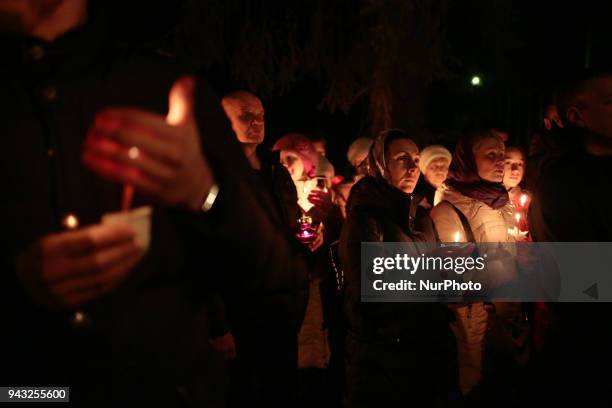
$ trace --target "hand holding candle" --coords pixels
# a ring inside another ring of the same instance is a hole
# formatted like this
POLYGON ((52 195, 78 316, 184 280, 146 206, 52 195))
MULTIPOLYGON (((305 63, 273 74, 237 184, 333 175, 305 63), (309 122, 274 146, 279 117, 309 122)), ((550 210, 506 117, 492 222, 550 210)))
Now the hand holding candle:
POLYGON ((157 114, 134 108, 108 108, 98 113, 85 142, 83 158, 85 164, 93 171, 102 177, 125 185, 122 207, 130 207, 130 185, 138 192, 170 205, 179 205, 198 211, 214 183, 214 177, 201 148, 200 137, 193 111, 194 103, 195 81, 189 77, 182 77, 175 82, 169 94, 169 111, 167 116, 157 114))
MULTIPOLYGON (((52 308, 61 307, 75 308, 110 291, 125 278, 142 257, 143 251, 134 240, 134 233, 131 227, 123 225, 95 225, 79 229, 75 227, 69 230, 44 236, 17 257, 16 264, 17 274, 21 283, 33 299, 41 304, 52 308)), ((67 216, 65 222, 70 225, 75 225, 76 217, 67 216)))

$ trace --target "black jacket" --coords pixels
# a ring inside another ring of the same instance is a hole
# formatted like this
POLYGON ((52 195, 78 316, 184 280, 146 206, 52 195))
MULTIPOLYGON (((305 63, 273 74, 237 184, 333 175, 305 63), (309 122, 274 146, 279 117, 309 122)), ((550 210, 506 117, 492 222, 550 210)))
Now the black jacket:
POLYGON ((435 194, 437 189, 428 182, 423 175, 421 175, 414 191, 420 196, 427 200, 426 202, 429 208, 431 208, 434 206, 434 202, 435 194))
MULTIPOLYGON (((215 283, 222 298, 212 303, 219 308, 219 301, 224 304, 214 317, 212 337, 216 337, 230 331, 237 333, 251 347, 260 348, 263 341, 269 343, 269 333, 264 334, 263 326, 297 333, 304 316, 308 295, 308 275, 312 265, 312 259, 306 248, 294 238, 298 228, 298 219, 301 214, 297 201, 295 186, 288 172, 281 164, 276 154, 267 151, 263 149, 257 149, 261 164, 260 171, 252 171, 254 187, 266 197, 267 208, 277 222, 283 226, 283 232, 289 244, 283 254, 277 255, 289 261, 286 270, 278 270, 276 274, 270 274, 264 288, 254 288, 241 291, 235 291, 235 282, 221 277, 215 283)), ((253 237, 254 243, 267 237, 253 237)))
POLYGON ((389 185, 386 181, 366 176, 353 187, 347 207, 347 218, 343 227, 340 240, 340 258, 345 273, 346 291, 345 309, 350 333, 363 341, 384 342, 407 336, 412 342, 431 342, 435 336, 448 336, 446 308, 437 304, 399 303, 361 303, 361 242, 413 242, 419 249, 418 253, 426 253, 434 247, 435 237, 432 223, 425 208, 418 205, 418 198, 414 198, 389 185))
MULTIPOLYGON (((456 388, 457 380, 456 351, 455 341, 448 324, 448 313, 445 305, 437 303, 361 303, 361 242, 411 242, 419 253, 427 253, 429 249, 433 249, 435 240, 432 224, 425 208, 418 205, 419 198, 410 196, 391 186, 384 180, 366 176, 353 187, 347 207, 347 218, 342 231, 340 242, 340 255, 346 281, 345 306, 348 328, 346 357, 347 397, 350 406, 361 407, 402 404, 407 391, 416 405, 444 406, 449 394, 456 388)), ((366 277, 373 280, 375 275, 366 277)))
MULTIPOLYGON (((573 149, 560 151, 540 165, 540 173, 534 183, 533 194, 528 216, 531 233, 535 241, 544 242, 609 242, 612 238, 612 213, 610 209, 609 180, 612 169, 612 156, 590 156, 579 143, 582 136, 570 127, 559 131, 565 139, 573 141, 573 149)), ((551 338, 546 351, 551 363, 542 377, 550 378, 549 386, 555 391, 560 386, 570 391, 563 393, 562 401, 582 401, 583 395, 589 395, 589 401, 608 402, 608 385, 611 378, 610 374, 602 374, 599 368, 612 363, 612 329, 608 322, 612 313, 611 303, 597 302, 593 303, 550 303, 551 316, 551 338)))

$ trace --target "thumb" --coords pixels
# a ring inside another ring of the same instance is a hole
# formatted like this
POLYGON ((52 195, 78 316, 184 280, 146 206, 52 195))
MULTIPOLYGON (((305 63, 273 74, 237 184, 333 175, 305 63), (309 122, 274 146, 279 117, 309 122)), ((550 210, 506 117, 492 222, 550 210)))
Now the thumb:
POLYGON ((193 116, 194 112, 195 79, 190 76, 182 76, 174 82, 169 94, 169 108, 166 120, 169 125, 178 125, 183 124, 190 120, 193 116))

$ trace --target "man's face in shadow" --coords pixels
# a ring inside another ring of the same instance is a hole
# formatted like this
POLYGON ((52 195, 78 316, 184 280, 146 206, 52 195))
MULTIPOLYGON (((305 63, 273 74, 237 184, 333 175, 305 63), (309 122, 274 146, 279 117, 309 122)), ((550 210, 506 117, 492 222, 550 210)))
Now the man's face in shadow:
POLYGON ((243 144, 259 144, 263 142, 265 133, 264 110, 263 106, 260 100, 253 95, 245 94, 237 98, 232 98, 224 102, 224 107, 231 123, 233 129, 239 142, 243 144))
POLYGON ((579 128, 585 129, 594 134, 612 141, 612 74, 590 80, 582 91, 575 96, 575 102, 567 109, 567 116, 570 123, 579 128))

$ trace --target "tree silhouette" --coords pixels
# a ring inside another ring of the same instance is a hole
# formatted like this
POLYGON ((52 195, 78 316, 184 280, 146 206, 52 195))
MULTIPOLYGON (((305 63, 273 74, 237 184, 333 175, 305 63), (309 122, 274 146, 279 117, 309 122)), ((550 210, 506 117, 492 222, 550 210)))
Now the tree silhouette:
POLYGON ((372 133, 388 127, 423 128, 425 124, 426 86, 434 76, 445 74, 445 20, 448 10, 448 0, 320 0, 283 2, 219 0, 208 1, 185 0, 185 17, 172 35, 175 52, 193 62, 201 69, 225 69, 230 77, 263 97, 286 93, 298 81, 304 78, 314 78, 324 90, 319 108, 347 111, 358 99, 368 98, 372 133))

